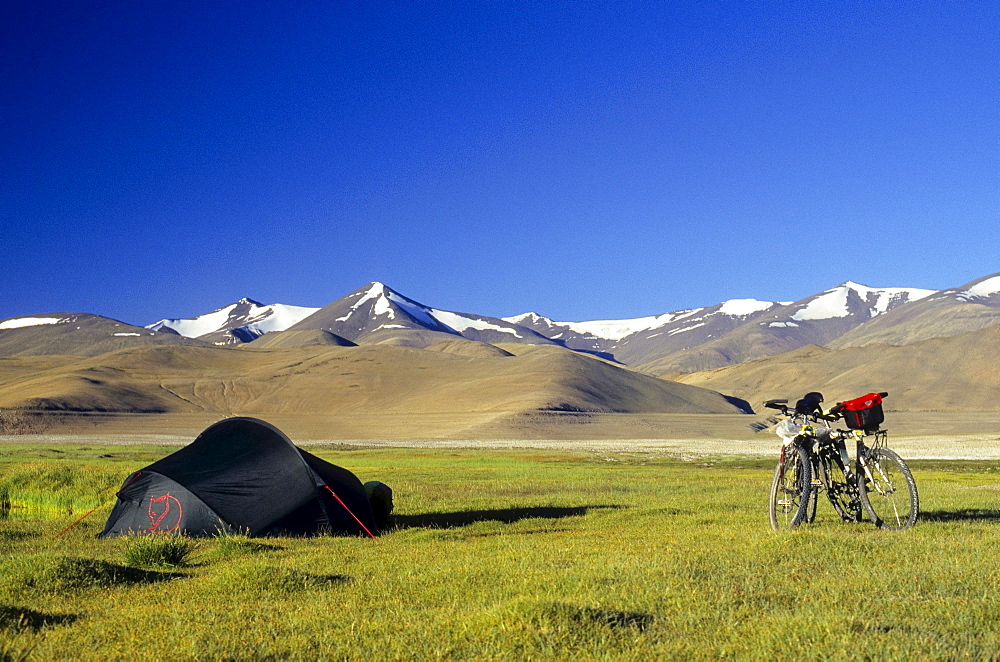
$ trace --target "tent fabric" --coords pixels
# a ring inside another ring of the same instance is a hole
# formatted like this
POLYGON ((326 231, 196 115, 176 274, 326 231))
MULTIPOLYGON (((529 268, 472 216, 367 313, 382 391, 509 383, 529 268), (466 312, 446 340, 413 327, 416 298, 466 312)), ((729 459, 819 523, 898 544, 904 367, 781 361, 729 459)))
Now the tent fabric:
POLYGON ((392 489, 387 485, 379 481, 369 481, 363 484, 372 509, 375 521, 380 528, 384 529, 388 526, 390 515, 393 509, 392 489))
POLYGON ((329 533, 353 535, 379 531, 363 485, 353 473, 297 448, 281 431, 264 421, 238 416, 221 421, 204 430, 191 444, 126 477, 101 538, 139 533, 181 533, 193 536, 213 536, 221 531, 258 536, 287 534, 298 535, 329 533))

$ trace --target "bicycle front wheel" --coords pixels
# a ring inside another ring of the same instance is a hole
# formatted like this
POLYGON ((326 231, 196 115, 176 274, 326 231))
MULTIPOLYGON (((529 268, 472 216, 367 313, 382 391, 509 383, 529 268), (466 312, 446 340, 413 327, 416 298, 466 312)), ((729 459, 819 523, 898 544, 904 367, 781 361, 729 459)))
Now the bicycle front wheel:
POLYGON ((868 451, 866 458, 867 473, 858 477, 859 489, 862 505, 874 524, 880 528, 888 530, 902 530, 910 528, 915 523, 919 508, 917 489, 912 473, 902 460, 894 451, 884 448, 876 448, 868 451))
POLYGON ((779 461, 772 482, 769 505, 769 514, 771 526, 776 530, 787 530, 794 529, 805 520, 812 493, 810 460, 806 450, 797 446, 789 446, 784 451, 783 461, 779 461))

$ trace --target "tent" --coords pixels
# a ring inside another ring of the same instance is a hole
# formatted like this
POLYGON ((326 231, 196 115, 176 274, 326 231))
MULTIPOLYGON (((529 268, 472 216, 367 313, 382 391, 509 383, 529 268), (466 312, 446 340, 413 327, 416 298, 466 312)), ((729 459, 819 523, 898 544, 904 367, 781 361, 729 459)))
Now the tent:
POLYGON ((213 536, 222 531, 253 536, 326 534, 371 535, 379 533, 365 488, 355 475, 296 447, 283 433, 269 423, 253 418, 235 417, 208 426, 190 445, 128 476, 117 494, 118 498, 100 538, 138 533, 181 533, 192 536, 213 536))

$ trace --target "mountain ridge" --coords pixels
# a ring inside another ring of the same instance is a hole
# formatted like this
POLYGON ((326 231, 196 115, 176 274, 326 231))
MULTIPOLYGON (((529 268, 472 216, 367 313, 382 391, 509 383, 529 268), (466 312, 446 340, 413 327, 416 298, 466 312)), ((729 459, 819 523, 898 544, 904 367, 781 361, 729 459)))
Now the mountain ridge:
MULTIPOLYGON (((552 344, 610 359, 655 375, 702 371, 783 353, 811 344, 836 348, 872 344, 904 344, 934 337, 948 337, 1000 323, 1000 274, 992 274, 958 287, 941 290, 914 288, 874 288, 850 281, 796 301, 764 301, 752 298, 732 299, 710 306, 680 310, 632 319, 560 322, 534 312, 500 318, 440 309, 419 302, 376 280, 320 308, 279 304, 263 305, 249 297, 199 316, 183 319, 165 318, 145 327, 150 330, 219 345, 243 346, 271 333, 309 331, 324 332, 351 343, 423 347, 459 339, 488 343, 552 344)), ((281 339, 282 346, 333 341, 329 337, 295 333, 281 339)), ((0 353, 4 346, 4 339, 24 317, 0 321, 0 353)))

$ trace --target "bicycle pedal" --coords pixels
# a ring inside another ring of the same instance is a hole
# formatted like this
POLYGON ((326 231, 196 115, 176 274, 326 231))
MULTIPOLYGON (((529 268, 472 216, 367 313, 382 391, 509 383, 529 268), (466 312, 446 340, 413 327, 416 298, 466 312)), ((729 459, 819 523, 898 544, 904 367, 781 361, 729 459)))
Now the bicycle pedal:
POLYGON ((791 505, 791 501, 789 500, 780 500, 776 503, 780 506, 786 506, 791 505))
POLYGON ((821 480, 817 479, 812 479, 811 481, 811 485, 815 486, 819 486, 823 484, 822 483, 821 480))

